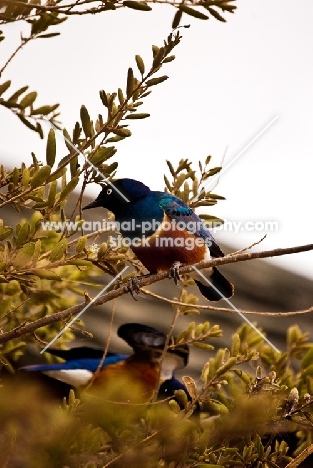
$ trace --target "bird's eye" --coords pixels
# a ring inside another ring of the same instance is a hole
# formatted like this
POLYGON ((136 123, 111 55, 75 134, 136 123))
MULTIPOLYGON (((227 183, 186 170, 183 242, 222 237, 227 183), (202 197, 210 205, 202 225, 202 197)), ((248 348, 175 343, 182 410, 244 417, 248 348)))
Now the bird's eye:
POLYGON ((110 195, 112 192, 112 188, 109 188, 107 191, 107 195, 110 195))

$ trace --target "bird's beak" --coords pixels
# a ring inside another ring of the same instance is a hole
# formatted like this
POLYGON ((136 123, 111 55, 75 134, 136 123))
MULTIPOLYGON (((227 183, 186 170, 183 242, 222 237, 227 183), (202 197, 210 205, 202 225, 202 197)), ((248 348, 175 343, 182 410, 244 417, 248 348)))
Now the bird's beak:
POLYGON ((97 199, 83 207, 82 210, 83 210, 99 207, 101 206, 101 202, 97 199))

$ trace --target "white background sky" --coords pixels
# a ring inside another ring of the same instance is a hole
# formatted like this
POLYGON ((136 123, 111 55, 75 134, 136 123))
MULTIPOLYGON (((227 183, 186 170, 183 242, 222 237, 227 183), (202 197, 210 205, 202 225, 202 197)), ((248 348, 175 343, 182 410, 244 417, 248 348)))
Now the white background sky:
MULTIPOLYGON (((134 136, 118 144, 119 177, 129 177, 141 180, 155 190, 163 190, 163 174, 167 171, 166 158, 175 163, 182 157, 197 162, 211 153, 214 165, 219 165, 226 148, 225 166, 278 114, 279 119, 223 174, 215 191, 228 199, 210 209, 210 214, 233 221, 278 221, 278 232, 268 232, 267 239, 256 249, 267 249, 313 243, 312 201, 313 111, 313 27, 313 0, 297 2, 290 0, 238 0, 235 15, 226 14, 228 22, 224 24, 212 18, 208 21, 197 20, 185 15, 181 24, 190 24, 191 28, 182 30, 183 40, 175 50, 176 60, 165 66, 161 74, 167 74, 170 79, 156 87, 140 110, 152 114, 147 120, 129 123, 134 136)), ((59 38, 38 40, 28 45, 13 61, 0 80, 13 79, 12 90, 27 84, 39 93, 38 105, 60 102, 61 120, 70 133, 78 117, 81 104, 86 104, 92 118, 105 111, 98 94, 100 88, 112 93, 119 86, 125 89, 127 69, 131 66, 136 69, 134 55, 140 53, 147 65, 151 63, 151 44, 160 45, 170 32, 174 9, 168 6, 155 6, 151 12, 139 12, 126 9, 90 17, 73 17, 55 29, 63 32, 59 38)), ((31 161, 30 152, 34 151, 39 159, 45 161, 45 142, 23 126, 10 111, 0 108, 0 161, 8 165, 18 164, 22 161, 31 161)), ((313 278, 313 251, 271 260, 276 264, 313 278)), ((243 232, 216 232, 215 238, 241 248, 262 238, 264 231, 243 232)), ((1 64, 19 42, 20 24, 9 26, 8 40, 0 44, 1 64)), ((60 158, 66 154, 60 141, 58 148, 60 158)), ((95 195, 100 190, 95 186, 95 195)))

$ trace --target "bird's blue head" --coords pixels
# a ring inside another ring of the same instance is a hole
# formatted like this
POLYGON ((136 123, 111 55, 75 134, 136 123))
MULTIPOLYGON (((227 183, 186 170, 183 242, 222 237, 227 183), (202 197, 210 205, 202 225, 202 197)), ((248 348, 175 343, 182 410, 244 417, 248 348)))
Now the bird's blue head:
POLYGON ((115 214, 119 214, 124 209, 128 203, 134 203, 145 197, 151 192, 149 188, 141 182, 133 179, 125 178, 116 180, 109 184, 104 186, 96 200, 90 203, 83 208, 83 210, 98 207, 102 207, 111 211, 115 214))

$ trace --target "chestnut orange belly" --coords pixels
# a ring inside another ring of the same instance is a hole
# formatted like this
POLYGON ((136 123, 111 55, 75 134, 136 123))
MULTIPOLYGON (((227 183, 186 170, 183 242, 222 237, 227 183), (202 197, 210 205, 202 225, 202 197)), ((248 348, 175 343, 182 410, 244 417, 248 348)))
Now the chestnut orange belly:
POLYGON ((130 358, 126 360, 106 367, 98 374, 93 382, 89 392, 103 398, 113 401, 124 401, 136 403, 143 402, 148 402, 151 398, 156 387, 159 373, 159 364, 155 362, 145 361, 141 361, 130 358))
POLYGON ((177 230, 173 231, 161 231, 154 235, 144 240, 140 245, 136 244, 131 247, 136 256, 151 273, 166 271, 170 269, 174 262, 178 261, 184 264, 190 265, 200 262, 209 254, 209 250, 205 243, 202 239, 187 231, 182 231, 177 230))

